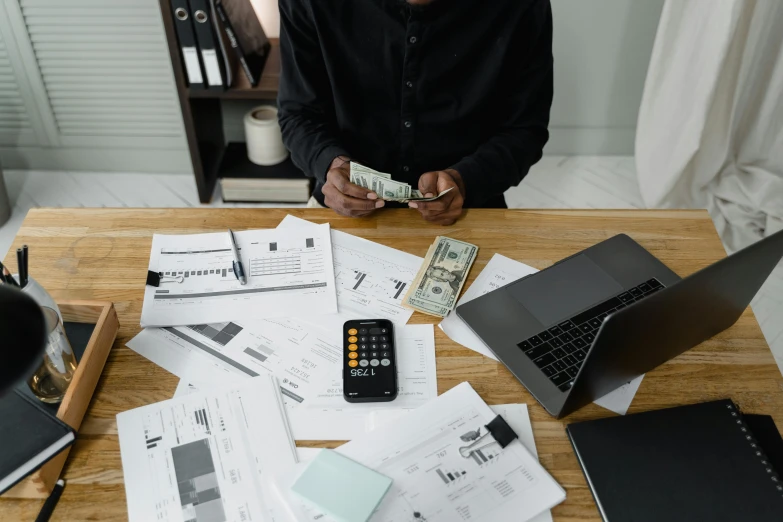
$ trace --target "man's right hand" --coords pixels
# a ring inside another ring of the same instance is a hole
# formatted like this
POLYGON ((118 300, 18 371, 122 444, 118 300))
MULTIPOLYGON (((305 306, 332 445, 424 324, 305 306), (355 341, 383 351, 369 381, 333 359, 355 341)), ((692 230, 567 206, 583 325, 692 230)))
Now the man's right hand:
POLYGON ((379 199, 376 193, 350 182, 350 159, 339 157, 334 159, 327 174, 325 183, 322 189, 326 205, 334 210, 339 214, 352 217, 363 217, 369 215, 375 210, 384 206, 385 202, 379 199))

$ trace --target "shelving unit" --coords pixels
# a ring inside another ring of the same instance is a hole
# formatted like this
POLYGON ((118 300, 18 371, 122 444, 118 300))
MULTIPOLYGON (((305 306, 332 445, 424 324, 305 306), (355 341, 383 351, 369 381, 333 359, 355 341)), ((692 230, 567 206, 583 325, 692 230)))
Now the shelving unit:
MULTIPOLYGON (((215 185, 223 170, 223 165, 235 165, 243 159, 235 157, 237 151, 244 148, 233 146, 230 151, 223 130, 222 102, 230 100, 253 100, 274 102, 277 97, 280 73, 280 57, 279 40, 270 38, 272 48, 258 86, 251 87, 244 73, 240 70, 234 71, 235 85, 225 91, 205 90, 192 90, 188 88, 176 34, 170 0, 160 0, 160 7, 183 118, 193 169, 200 201, 204 203, 209 203, 214 192, 215 185)), ((242 166, 246 169, 257 169, 260 178, 266 168, 255 165, 245 159, 242 166)))

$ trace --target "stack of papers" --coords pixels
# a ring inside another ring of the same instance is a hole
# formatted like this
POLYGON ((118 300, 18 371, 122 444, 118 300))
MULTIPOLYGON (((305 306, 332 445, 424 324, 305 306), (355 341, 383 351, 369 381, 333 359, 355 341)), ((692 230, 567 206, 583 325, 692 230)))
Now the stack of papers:
POLYGON ((117 422, 129 517, 131 522, 200 520, 263 521, 277 520, 273 500, 264 487, 263 476, 281 472, 296 464, 296 452, 288 426, 279 388, 274 377, 265 376, 251 379, 232 387, 217 389, 161 402, 118 414, 117 422))

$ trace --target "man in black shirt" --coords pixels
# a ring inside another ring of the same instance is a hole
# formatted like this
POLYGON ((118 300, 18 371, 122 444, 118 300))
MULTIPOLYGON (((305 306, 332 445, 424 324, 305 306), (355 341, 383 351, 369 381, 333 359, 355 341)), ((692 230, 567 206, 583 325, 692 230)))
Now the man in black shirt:
POLYGON ((426 194, 436 194, 450 187, 458 187, 440 199, 429 203, 409 202, 426 220, 446 225, 454 223, 465 207, 505 208, 504 191, 517 185, 539 159, 548 137, 547 129, 552 98, 552 24, 550 0, 279 0, 281 23, 280 37, 282 69, 278 102, 283 139, 296 165, 316 180, 315 199, 343 215, 364 216, 385 205, 392 207, 368 190, 349 182, 349 161, 354 161, 391 175, 426 194))

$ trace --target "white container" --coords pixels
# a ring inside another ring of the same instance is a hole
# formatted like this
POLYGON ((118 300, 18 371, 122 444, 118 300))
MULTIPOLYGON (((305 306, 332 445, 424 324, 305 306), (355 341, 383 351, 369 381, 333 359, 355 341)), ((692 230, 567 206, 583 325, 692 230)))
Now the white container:
POLYGON ((254 108, 246 114, 244 121, 248 155, 251 162, 263 166, 269 166, 281 163, 288 157, 288 152, 283 143, 281 131, 278 121, 278 109, 273 106, 265 105, 254 108))

